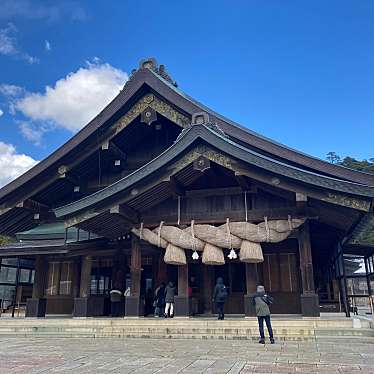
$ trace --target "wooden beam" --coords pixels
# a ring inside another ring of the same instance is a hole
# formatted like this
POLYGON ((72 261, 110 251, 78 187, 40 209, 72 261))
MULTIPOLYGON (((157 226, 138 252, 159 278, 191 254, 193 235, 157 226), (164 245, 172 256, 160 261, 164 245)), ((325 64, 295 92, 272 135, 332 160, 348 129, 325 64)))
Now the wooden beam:
POLYGON ((59 179, 65 180, 66 181, 73 185, 75 187, 80 185, 80 182, 78 178, 71 173, 70 172, 68 173, 59 174, 59 179))
POLYGON ((103 151, 107 151, 111 152, 114 157, 121 160, 125 162, 127 159, 127 154, 120 148, 113 142, 115 141, 113 141, 108 140, 103 143, 102 142, 101 149, 103 151))
POLYGON ((50 208, 47 205, 43 204, 31 199, 27 199, 18 203, 16 206, 18 208, 22 208, 34 213, 48 213, 50 212, 50 208))
POLYGON ((242 191, 240 187, 221 187, 223 188, 202 189, 186 191, 185 194, 189 197, 202 197, 215 196, 236 195, 242 195, 242 191))
POLYGON ((137 212, 137 211, 125 204, 120 204, 122 205, 116 205, 110 208, 110 214, 116 214, 120 216, 126 220, 126 221, 134 223, 138 223, 139 221, 139 216, 137 212))
MULTIPOLYGON (((259 222, 264 220, 264 216, 270 220, 281 219, 287 220, 289 215, 293 218, 307 218, 310 220, 314 220, 318 219, 317 211, 313 208, 299 209, 296 207, 288 207, 290 208, 267 209, 262 209, 248 210, 248 222, 259 222)), ((186 212, 180 222, 181 225, 190 225, 192 218, 196 223, 203 224, 220 224, 225 223, 228 217, 231 221, 245 221, 245 213, 243 209, 242 211, 220 212, 216 213, 200 212, 186 212)), ((160 222, 160 216, 156 215, 154 216, 142 214, 142 219, 145 227, 156 227, 160 222)), ((178 218, 176 214, 171 214, 167 215, 163 215, 162 220, 168 225, 174 225, 178 224, 178 218)))
POLYGON ((253 185, 253 184, 249 182, 246 176, 241 174, 237 172, 235 172, 235 177, 239 185, 242 189, 244 191, 248 193, 257 193, 257 187, 253 185))
POLYGON ((276 187, 268 185, 267 184, 256 181, 254 183, 253 181, 253 186, 265 192, 290 201, 295 202, 295 193, 287 190, 280 189, 276 187))
POLYGON ((300 193, 313 198, 330 203, 367 212, 370 208, 370 202, 368 199, 351 196, 347 194, 336 192, 331 192, 325 189, 317 187, 316 188, 310 187, 280 176, 275 176, 255 168, 250 168, 241 162, 233 161, 233 168, 240 172, 243 175, 245 175, 251 178, 278 188, 297 193, 300 193))
POLYGON ((185 191, 182 185, 179 184, 176 180, 174 176, 171 176, 169 179, 169 186, 170 190, 174 196, 178 197, 179 196, 183 196, 185 195, 185 191))

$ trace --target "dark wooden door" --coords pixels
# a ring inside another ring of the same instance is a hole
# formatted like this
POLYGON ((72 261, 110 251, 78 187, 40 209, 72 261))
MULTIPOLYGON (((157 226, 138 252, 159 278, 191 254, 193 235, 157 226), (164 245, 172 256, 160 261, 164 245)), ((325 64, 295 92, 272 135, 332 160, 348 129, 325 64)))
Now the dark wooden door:
POLYGON ((259 266, 260 274, 260 281, 265 287, 267 293, 274 297, 274 302, 271 307, 271 312, 274 314, 297 314, 301 313, 300 296, 300 281, 297 253, 277 253, 270 253, 264 254, 264 262, 259 266))

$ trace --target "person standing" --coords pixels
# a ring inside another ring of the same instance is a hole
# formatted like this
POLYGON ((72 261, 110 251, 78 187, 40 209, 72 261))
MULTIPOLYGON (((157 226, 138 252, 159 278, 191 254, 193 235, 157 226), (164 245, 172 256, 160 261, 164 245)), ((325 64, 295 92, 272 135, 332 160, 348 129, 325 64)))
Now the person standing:
POLYGON ((154 315, 156 317, 160 317, 164 315, 165 303, 165 290, 166 286, 164 282, 162 282, 155 292, 154 305, 155 306, 154 315))
POLYGON ((216 305, 216 307, 218 314, 218 320, 224 320, 224 305, 228 296, 228 290, 226 286, 224 285, 222 277, 218 277, 217 280, 213 293, 213 301, 216 305))
POLYGON ((271 344, 274 344, 273 330, 272 329, 271 322, 269 305, 271 305, 273 301, 273 298, 265 293, 265 288, 261 285, 257 285, 257 291, 253 297, 253 302, 255 306, 256 313, 258 320, 260 337, 259 344, 265 344, 264 325, 264 321, 265 321, 268 331, 270 339, 271 344))
POLYGON ((115 288, 110 291, 111 311, 111 316, 114 317, 119 317, 121 313, 121 309, 122 293, 121 291, 115 288))
POLYGON ((169 315, 172 319, 174 315, 174 298, 176 294, 176 288, 173 283, 174 282, 169 282, 165 290, 165 302, 166 304, 165 309, 165 313, 164 315, 166 319, 169 315))

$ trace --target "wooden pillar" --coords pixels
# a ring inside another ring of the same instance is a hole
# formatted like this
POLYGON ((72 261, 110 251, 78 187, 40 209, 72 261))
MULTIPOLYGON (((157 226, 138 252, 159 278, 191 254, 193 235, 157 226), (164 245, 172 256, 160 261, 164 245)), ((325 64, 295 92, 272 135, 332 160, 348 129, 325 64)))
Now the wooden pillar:
POLYGON ((167 273, 167 265, 164 261, 164 255, 165 254, 161 253, 158 259, 158 273, 157 275, 158 285, 162 282, 168 283, 167 282, 168 278, 167 273))
POLYGON ((35 273, 34 280, 32 297, 35 298, 43 298, 45 294, 45 292, 47 280, 48 264, 44 256, 40 255, 36 255, 35 266, 35 273))
POLYGON ((91 273, 92 265, 92 256, 88 255, 82 257, 81 271, 80 286, 80 297, 82 298, 86 298, 90 296, 91 273))
POLYGON ((189 305, 188 286, 189 288, 188 279, 188 264, 186 265, 178 266, 178 296, 175 297, 175 316, 185 317, 189 316, 189 305))
POLYGON ((27 299, 26 310, 26 317, 45 317, 47 300, 44 298, 47 282, 48 264, 45 257, 41 255, 37 255, 35 261, 35 272, 33 288, 32 297, 31 299, 27 299))
POLYGON ((188 265, 184 265, 182 266, 178 266, 178 296, 188 296, 188 265))
POLYGON ((113 287, 120 290, 122 292, 126 291, 125 290, 125 286, 126 266, 126 259, 124 254, 119 248, 114 258, 112 270, 113 287))
POLYGON ((80 288, 80 272, 79 265, 78 261, 74 260, 72 264, 72 297, 74 298, 79 296, 80 288))
POLYGON ((258 283, 258 271, 257 264, 253 263, 247 263, 245 264, 246 268, 246 290, 247 295, 251 295, 255 293, 258 283))
POLYGON ((138 237, 132 234, 131 247, 131 281, 130 296, 127 296, 125 302, 125 316, 138 316, 143 315, 143 304, 140 297, 141 285, 141 250, 140 241, 138 237))
POLYGON ((204 309, 204 313, 211 314, 213 311, 212 298, 213 294, 213 267, 208 265, 201 264, 202 268, 203 277, 203 283, 201 286, 202 291, 203 289, 204 309))
POLYGON ((244 295, 244 311, 246 316, 254 316, 256 315, 255 310, 253 303, 253 295, 256 291, 256 288, 258 284, 258 271, 257 264, 251 263, 247 263, 245 264, 246 270, 246 295, 244 295))
POLYGON ((298 230, 299 255, 300 261, 300 268, 302 283, 301 308, 302 314, 305 316, 320 316, 319 305, 319 299, 315 292, 312 253, 309 222, 307 221, 298 230))
POLYGON ((133 235, 131 245, 131 296, 135 296, 140 297, 141 275, 141 250, 139 238, 133 235))

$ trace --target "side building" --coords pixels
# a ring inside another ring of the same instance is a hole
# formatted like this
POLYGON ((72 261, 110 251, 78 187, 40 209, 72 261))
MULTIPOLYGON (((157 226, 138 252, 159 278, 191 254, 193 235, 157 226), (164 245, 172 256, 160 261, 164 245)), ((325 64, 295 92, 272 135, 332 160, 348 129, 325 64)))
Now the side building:
POLYGON ((374 284, 374 176, 327 163, 284 146, 238 125, 201 104, 180 90, 161 64, 152 59, 142 61, 117 97, 100 113, 68 142, 29 171, 0 190, 0 234, 16 237, 19 242, 0 247, 0 256, 6 261, 16 258, 35 262, 35 272, 32 295, 27 301, 26 315, 32 317, 53 314, 79 316, 109 315, 109 291, 114 288, 131 290, 124 303, 123 314, 127 316, 147 315, 152 309, 152 293, 162 281, 176 282, 178 292, 175 308, 176 315, 213 314, 212 290, 217 277, 222 276, 230 291, 227 307, 228 314, 254 315, 250 296, 261 282, 275 298, 273 313, 319 316, 321 311, 344 311, 347 315, 367 306, 374 284))

